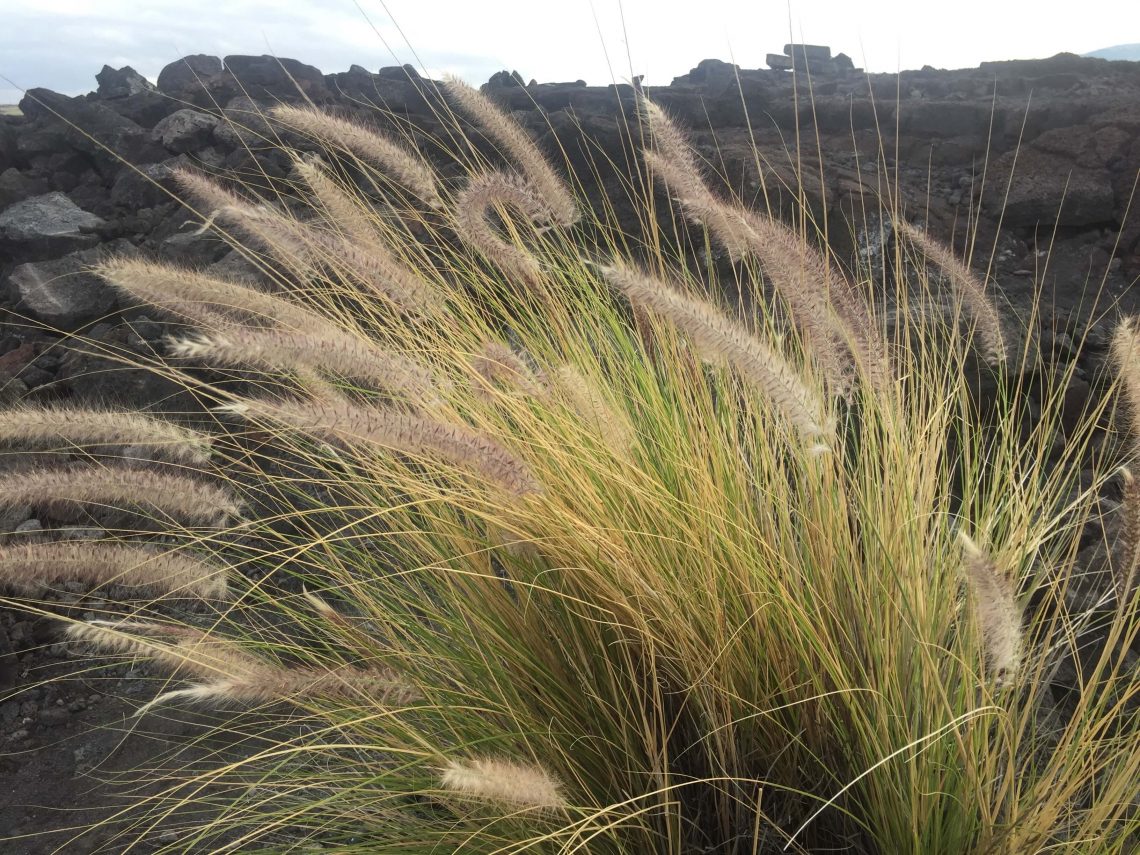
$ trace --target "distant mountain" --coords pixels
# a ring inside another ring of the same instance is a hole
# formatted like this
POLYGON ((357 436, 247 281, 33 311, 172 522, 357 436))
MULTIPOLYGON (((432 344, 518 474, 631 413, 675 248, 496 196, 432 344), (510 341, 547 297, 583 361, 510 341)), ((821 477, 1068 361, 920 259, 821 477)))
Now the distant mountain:
POLYGON ((1140 43, 1134 43, 1130 44, 1125 44, 1108 47, 1084 54, 1085 57, 1100 58, 1108 60, 1119 60, 1140 61, 1140 43))

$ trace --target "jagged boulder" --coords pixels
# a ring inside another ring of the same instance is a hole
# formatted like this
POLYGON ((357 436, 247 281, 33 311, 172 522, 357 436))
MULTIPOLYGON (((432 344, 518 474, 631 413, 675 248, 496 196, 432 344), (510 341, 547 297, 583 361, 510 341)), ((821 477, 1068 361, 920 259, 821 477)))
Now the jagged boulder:
POLYGON ((110 99, 121 98, 155 90, 155 86, 130 66, 125 66, 117 70, 105 64, 102 69, 96 76, 98 87, 97 94, 102 98, 110 99))
POLYGON ((493 74, 485 84, 481 88, 485 91, 498 89, 521 88, 526 85, 521 75, 517 70, 513 71, 502 70, 493 74))
POLYGON ((122 210, 135 213, 145 208, 151 208, 172 201, 170 193, 177 190, 173 177, 174 171, 179 168, 190 168, 194 166, 185 154, 159 163, 143 165, 134 169, 123 169, 116 178, 111 188, 110 199, 113 205, 122 210))
POLYGON ((19 132, 17 123, 0 116, 0 172, 16 166, 18 154, 17 144, 19 132))
POLYGON ((324 75, 319 69, 293 59, 270 56, 231 55, 224 58, 225 71, 236 82, 237 90, 234 94, 243 94, 256 100, 294 101, 303 96, 315 101, 326 101, 331 95, 325 83, 324 75))
POLYGON ((113 289, 89 270, 91 266, 109 253, 129 251, 132 246, 126 241, 117 241, 96 249, 75 252, 56 259, 27 263, 17 266, 8 278, 6 295, 17 313, 58 331, 73 332, 114 310, 117 304, 117 297, 113 289))
POLYGON ((80 208, 65 195, 58 191, 26 199, 10 206, 0 213, 0 245, 6 245, 24 257, 43 258, 93 246, 100 239, 92 231, 104 222, 101 218, 80 208))
POLYGON ((203 82, 223 72, 222 60, 218 57, 202 54, 186 56, 165 66, 158 75, 157 82, 158 89, 169 96, 181 98, 198 94, 203 90, 203 82))
POLYGON ((116 171, 121 164, 120 158, 133 162, 152 162, 161 158, 165 153, 151 138, 149 132, 132 120, 117 113, 102 103, 81 97, 72 98, 46 89, 33 89, 28 91, 19 104, 24 114, 39 124, 60 132, 71 148, 89 154, 107 171, 116 171))
POLYGON ((157 123, 152 131, 153 136, 168 150, 174 153, 184 153, 208 146, 212 140, 214 131, 218 124, 218 117, 193 109, 185 108, 176 111, 157 123))

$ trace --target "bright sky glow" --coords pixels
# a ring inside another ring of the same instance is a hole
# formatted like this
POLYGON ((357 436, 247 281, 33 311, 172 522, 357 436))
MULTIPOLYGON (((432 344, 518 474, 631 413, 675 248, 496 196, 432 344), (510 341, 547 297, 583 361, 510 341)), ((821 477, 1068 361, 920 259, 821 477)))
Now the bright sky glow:
POLYGON ((106 63, 116 67, 128 64, 152 80, 164 65, 186 54, 273 54, 299 59, 329 72, 346 70, 353 62, 370 69, 411 61, 430 73, 455 72, 477 84, 504 67, 540 81, 585 79, 591 83, 606 83, 644 73, 650 86, 665 84, 704 58, 733 59, 745 68, 765 67, 765 53, 778 53, 788 40, 827 44, 871 70, 889 72, 928 65, 945 68, 975 67, 982 60, 1045 57, 1063 51, 1082 53, 1112 45, 1140 41, 1140 14, 1124 0, 1088 0, 1064 7, 1010 0, 958 0, 948 3, 890 0, 609 0, 247 0, 198 4, 183 0, 0 0, 0 73, 17 85, 0 82, 0 104, 19 101, 19 87, 43 86, 73 95, 96 88, 93 75, 106 63))

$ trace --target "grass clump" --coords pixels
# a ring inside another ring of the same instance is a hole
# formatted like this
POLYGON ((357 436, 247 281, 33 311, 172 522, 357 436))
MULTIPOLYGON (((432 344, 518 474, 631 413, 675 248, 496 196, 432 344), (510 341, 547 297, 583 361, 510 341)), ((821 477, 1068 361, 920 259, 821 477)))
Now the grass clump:
MULTIPOLYGON (((1065 383, 1047 389, 1039 419, 1025 421, 1015 359, 990 299, 965 266, 914 228, 902 233, 947 273, 972 325, 961 329, 909 309, 934 296, 923 265, 912 288, 866 300, 873 281, 848 282, 835 259, 788 227, 709 188, 681 131, 649 102, 641 113, 653 144, 647 165, 747 284, 772 283, 779 305, 747 313, 727 309, 668 224, 646 213, 646 235, 632 235, 578 198, 519 127, 481 94, 452 81, 446 93, 505 152, 507 163, 470 162, 467 176, 445 183, 405 146, 312 110, 281 109, 276 117, 328 145, 328 163, 296 155, 297 213, 266 205, 197 174, 184 179, 207 222, 260 266, 272 288, 258 289, 152 263, 113 260, 100 270, 109 282, 202 330, 174 344, 173 353, 246 368, 241 385, 165 369, 220 404, 210 447, 242 501, 240 569, 229 575, 233 601, 209 629, 131 622, 78 624, 72 635, 109 652, 150 656, 193 684, 157 695, 142 710, 175 703, 280 705, 241 760, 192 768, 164 794, 132 805, 135 835, 168 820, 171 804, 209 805, 164 851, 497 852, 727 853, 851 851, 873 853, 1132 851, 1140 833, 1135 784, 1140 778, 1136 596, 1074 613, 1066 596, 1096 494, 1132 454, 1127 443, 1093 446, 1108 401, 1094 402, 1055 459, 1065 383), (1053 699, 1049 675, 1079 654, 1080 690, 1061 707, 1053 699), (990 373, 998 390, 984 409, 973 392, 978 371, 990 373), (1080 483, 1081 461, 1098 461, 1096 483, 1080 483), (1100 633, 1093 654, 1084 649, 1090 624, 1100 633)), ((92 499, 99 488, 177 516, 234 514, 240 505, 183 485, 95 475, 58 484, 41 472, 8 480, 5 500, 92 499)), ((1122 388, 1136 390, 1135 348, 1120 339, 1122 388)), ((1135 481, 1127 479, 1129 532, 1135 533, 1135 481)))

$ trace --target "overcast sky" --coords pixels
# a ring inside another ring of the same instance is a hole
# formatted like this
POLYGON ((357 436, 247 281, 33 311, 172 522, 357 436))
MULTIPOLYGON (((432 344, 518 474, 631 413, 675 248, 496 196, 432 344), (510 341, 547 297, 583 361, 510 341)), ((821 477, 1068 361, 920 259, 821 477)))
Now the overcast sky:
POLYGON ((858 66, 886 72, 929 65, 946 68, 974 67, 982 60, 1043 57, 1062 51, 1081 53, 1120 43, 1140 42, 1140 17, 1133 3, 1116 0, 1083 0, 1060 14, 1044 3, 1003 0, 776 0, 388 0, 69 0, 0 0, 0 73, 16 85, 0 81, 0 104, 19 101, 20 88, 42 86, 75 95, 95 88, 94 74, 106 63, 116 68, 127 64, 153 80, 164 65, 186 54, 272 54, 299 59, 329 73, 358 63, 369 69, 410 61, 433 75, 451 71, 477 83, 506 67, 542 81, 585 79, 591 83, 606 83, 644 73, 649 85, 663 85, 707 57, 733 59, 744 67, 763 67, 766 52, 778 53, 791 34, 798 41, 827 44, 852 56, 858 66))

